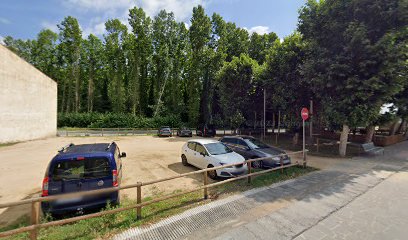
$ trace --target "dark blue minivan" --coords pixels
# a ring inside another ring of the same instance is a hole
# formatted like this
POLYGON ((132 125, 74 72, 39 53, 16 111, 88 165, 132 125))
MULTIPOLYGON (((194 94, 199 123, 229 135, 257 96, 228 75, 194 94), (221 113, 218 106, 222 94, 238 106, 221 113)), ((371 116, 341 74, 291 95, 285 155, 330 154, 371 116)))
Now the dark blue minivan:
MULTIPOLYGON (((71 144, 61 149, 57 155, 52 159, 47 168, 43 182, 42 192, 42 196, 47 196, 68 193, 101 189, 120 186, 122 175, 122 166, 121 159, 126 157, 126 153, 120 151, 116 143, 102 143, 77 145, 71 144)), ((53 215, 59 215, 71 212, 83 212, 84 210, 95 209, 105 207, 108 202, 114 205, 119 204, 120 200, 118 191, 111 193, 65 199, 60 199, 48 202, 42 202, 42 209, 44 213, 49 213, 53 215)))

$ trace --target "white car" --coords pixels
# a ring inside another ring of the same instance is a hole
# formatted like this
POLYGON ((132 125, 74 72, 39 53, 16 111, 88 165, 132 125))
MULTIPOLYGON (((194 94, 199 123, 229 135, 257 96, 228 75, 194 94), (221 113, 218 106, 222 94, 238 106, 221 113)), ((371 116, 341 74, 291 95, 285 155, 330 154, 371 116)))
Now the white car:
POLYGON ((208 174, 210 178, 215 179, 218 177, 233 177, 239 175, 246 174, 248 170, 245 162, 245 158, 238 154, 234 152, 224 144, 218 141, 209 139, 195 139, 193 140, 189 140, 182 148, 181 157, 183 165, 187 165, 190 164, 198 168, 202 169, 220 166, 228 164, 237 163, 242 163, 242 164, 213 171, 209 171, 208 174))

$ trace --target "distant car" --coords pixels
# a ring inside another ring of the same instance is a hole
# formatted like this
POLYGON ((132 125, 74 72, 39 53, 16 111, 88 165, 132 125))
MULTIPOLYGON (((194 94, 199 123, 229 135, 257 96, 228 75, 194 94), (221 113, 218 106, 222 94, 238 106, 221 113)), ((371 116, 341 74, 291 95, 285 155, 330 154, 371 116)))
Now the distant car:
POLYGON ((184 137, 192 137, 192 132, 189 128, 185 127, 182 127, 178 129, 177 132, 177 136, 184 137))
POLYGON ((271 160, 266 160, 256 161, 251 164, 255 168, 272 168, 280 166, 282 161, 284 165, 290 164, 292 159, 287 155, 281 157, 277 156, 273 157, 275 155, 285 154, 285 151, 275 147, 270 146, 250 136, 226 136, 222 138, 221 137, 220 141, 230 147, 234 151, 238 153, 247 159, 251 159, 267 157, 271 157, 271 160))
POLYGON ((198 127, 197 127, 196 131, 196 135, 198 136, 207 137, 215 137, 216 133, 216 130, 214 126, 212 125, 202 125, 198 127))
POLYGON ((234 152, 224 144, 220 142, 215 140, 205 139, 197 139, 193 140, 189 140, 182 148, 181 155, 181 159, 184 166, 190 164, 198 168, 202 169, 220 166, 228 164, 236 163, 240 163, 239 165, 207 172, 210 178, 215 179, 218 177, 232 177, 244 174, 246 174, 248 170, 245 162, 245 158, 238 154, 234 152))
POLYGON ((170 127, 168 126, 162 126, 158 131, 158 136, 161 137, 165 136, 170 137, 172 136, 172 132, 170 127))
MULTIPOLYGON (((52 159, 47 168, 43 182, 42 191, 42 197, 47 196, 100 189, 120 186, 122 177, 122 158, 126 157, 126 153, 120 151, 116 143, 102 143, 77 145, 71 144, 61 149, 57 155, 52 159)), ((103 208, 109 202, 115 205, 120 203, 119 192, 113 192, 111 193, 102 194, 90 196, 60 199, 48 202, 42 202, 42 210, 53 215, 62 215, 69 212, 81 212, 88 209, 103 208)))

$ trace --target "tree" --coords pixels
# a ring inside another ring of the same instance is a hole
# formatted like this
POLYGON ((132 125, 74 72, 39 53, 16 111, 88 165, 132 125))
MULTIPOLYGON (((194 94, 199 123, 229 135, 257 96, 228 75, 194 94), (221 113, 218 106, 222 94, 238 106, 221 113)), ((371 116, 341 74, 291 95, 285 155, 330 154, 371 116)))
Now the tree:
POLYGON ((83 42, 83 50, 84 56, 82 60, 83 64, 82 65, 83 72, 87 81, 87 91, 86 95, 87 105, 87 112, 94 112, 95 100, 95 89, 100 90, 103 79, 102 78, 103 72, 102 74, 103 60, 103 44, 101 40, 91 33, 88 37, 88 39, 83 42))
POLYGON ((125 109, 126 98, 125 93, 125 69, 126 61, 123 48, 125 40, 127 36, 127 29, 126 25, 122 24, 117 18, 112 20, 108 20, 105 24, 106 30, 108 33, 105 37, 105 49, 107 57, 107 66, 108 70, 107 72, 109 81, 108 94, 112 107, 113 112, 123 112, 125 109))
POLYGON ((302 68, 305 77, 310 80, 314 93, 322 99, 322 106, 326 119, 334 124, 343 126, 340 141, 339 154, 345 157, 348 135, 350 127, 367 126, 377 118, 381 106, 393 96, 402 90, 402 82, 407 72, 390 71, 389 67, 398 65, 399 59, 393 59, 396 53, 388 41, 389 34, 407 26, 399 12, 398 4, 403 1, 393 0, 357 0, 337 1, 333 0, 321 1, 310 0, 300 11, 299 24, 299 30, 308 44, 309 52, 307 59, 302 68))
POLYGON ((189 116, 189 122, 196 125, 199 121, 198 116, 201 115, 201 121, 207 121, 209 114, 209 108, 208 106, 210 86, 208 74, 208 69, 206 66, 205 58, 208 53, 208 46, 211 36, 211 22, 209 17, 205 14, 204 9, 200 4, 198 7, 194 7, 189 34, 192 51, 192 55, 190 59, 189 80, 187 84, 189 105, 188 104, 189 116))
POLYGON ((245 54, 241 54, 240 58, 234 56, 231 62, 225 62, 218 75, 219 89, 221 93, 220 98, 221 106, 223 110, 224 116, 227 120, 238 113, 241 114, 247 119, 250 114, 252 114, 249 109, 251 109, 251 95, 254 89, 253 85, 255 77, 256 71, 258 71, 258 63, 245 54))
POLYGON ((281 43, 277 38, 270 48, 261 72, 258 78, 259 84, 265 88, 269 94, 267 96, 270 107, 276 110, 284 110, 286 114, 290 114, 295 117, 299 117, 299 112, 301 108, 308 104, 311 95, 309 83, 303 79, 300 72, 300 67, 304 60, 305 48, 301 35, 299 33, 295 33, 283 39, 285 40, 281 43))
POLYGON ((80 85, 81 87, 80 78, 80 58, 82 38, 82 33, 79 26, 77 19, 76 19, 68 15, 58 26, 60 31, 59 36, 60 45, 59 43, 59 50, 61 51, 62 65, 67 67, 65 68, 67 79, 63 82, 62 93, 62 111, 71 112, 69 111, 73 110, 78 113, 80 104, 80 85))
POLYGON ((139 105, 140 107, 140 112, 145 115, 150 116, 152 115, 152 111, 149 107, 149 103, 148 99, 151 98, 153 93, 150 93, 153 85, 150 84, 149 73, 149 69, 151 62, 151 56, 153 52, 151 35, 152 21, 141 8, 134 7, 134 8, 129 10, 129 23, 132 28, 133 33, 135 38, 133 52, 133 63, 135 75, 134 76, 136 82, 139 82, 139 92, 138 96, 140 101, 139 105))
POLYGON ((254 59, 261 65, 264 63, 269 50, 278 39, 278 36, 274 33, 272 32, 268 34, 260 35, 255 32, 250 36, 250 40, 248 49, 248 53, 250 57, 254 59))

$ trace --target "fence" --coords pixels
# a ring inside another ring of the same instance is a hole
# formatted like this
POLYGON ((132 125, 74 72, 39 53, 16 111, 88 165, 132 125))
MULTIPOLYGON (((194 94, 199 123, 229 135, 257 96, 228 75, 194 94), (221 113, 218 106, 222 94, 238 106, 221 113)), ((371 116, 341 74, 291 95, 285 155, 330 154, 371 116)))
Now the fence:
POLYGON ((150 204, 179 196, 193 192, 203 190, 203 195, 204 199, 208 199, 208 188, 224 184, 241 179, 247 178, 250 185, 252 177, 269 172, 281 170, 283 172, 284 169, 294 166, 299 166, 299 162, 297 161, 288 165, 283 165, 282 157, 280 167, 260 171, 256 172, 252 172, 252 162, 264 160, 267 160, 274 157, 281 157, 288 155, 303 154, 303 167, 306 167, 307 163, 307 149, 305 152, 301 151, 276 155, 270 157, 253 159, 247 160, 248 174, 243 175, 221 181, 216 183, 208 184, 208 172, 230 167, 242 164, 243 163, 238 163, 228 164, 216 167, 204 169, 160 179, 146 182, 138 182, 134 184, 119 187, 115 187, 96 190, 72 193, 33 198, 9 203, 0 204, 0 208, 5 208, 27 204, 31 204, 31 225, 3 232, 0 232, 0 237, 4 237, 30 231, 30 239, 37 239, 38 231, 39 229, 54 226, 62 225, 78 221, 116 213, 133 209, 136 209, 137 219, 141 219, 142 215, 141 214, 142 207, 150 204), (67 198, 72 198, 82 196, 88 196, 119 191, 127 189, 133 189, 136 188, 137 194, 137 204, 125 207, 121 207, 114 209, 60 220, 43 223, 40 223, 40 203, 43 202, 67 198), (191 190, 165 196, 145 202, 142 202, 142 187, 150 185, 201 173, 203 174, 203 185, 191 190))

